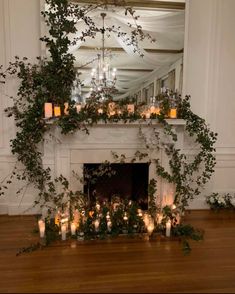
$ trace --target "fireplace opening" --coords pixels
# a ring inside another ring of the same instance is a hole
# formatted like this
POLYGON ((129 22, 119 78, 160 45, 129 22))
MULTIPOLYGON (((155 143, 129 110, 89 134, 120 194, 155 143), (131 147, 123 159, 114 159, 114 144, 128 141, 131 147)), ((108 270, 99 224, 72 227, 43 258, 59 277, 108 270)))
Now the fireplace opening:
POLYGON ((119 163, 117 164, 109 164, 105 166, 101 164, 84 164, 84 193, 88 195, 92 204, 97 200, 102 202, 103 201, 111 201, 113 196, 117 196, 124 200, 125 199, 136 201, 143 210, 148 209, 148 193, 149 171, 149 163, 119 163))

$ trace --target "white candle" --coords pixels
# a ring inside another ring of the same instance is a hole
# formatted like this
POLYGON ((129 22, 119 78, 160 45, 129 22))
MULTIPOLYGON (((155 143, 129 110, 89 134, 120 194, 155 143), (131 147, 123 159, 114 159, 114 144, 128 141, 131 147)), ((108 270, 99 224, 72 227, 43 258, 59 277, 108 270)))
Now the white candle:
POLYGON ((95 230, 97 233, 99 230, 99 226, 100 222, 97 218, 94 222, 95 230))
POLYGON ((74 235, 76 234, 76 225, 73 221, 70 226, 71 230, 71 234, 74 235))
POLYGON ((111 232, 112 222, 110 220, 107 222, 107 226, 108 232, 111 232))
POLYGON ((76 107, 76 108, 78 114, 81 110, 82 109, 82 105, 81 104, 77 104, 76 107))
POLYGON ((44 106, 44 117, 47 118, 51 118, 53 115, 53 110, 52 103, 45 103, 44 106))
POLYGON ((45 234, 45 224, 44 220, 40 219, 38 222, 39 230, 40 234, 40 238, 44 238, 45 234))
POLYGON ((61 230, 62 238, 63 241, 66 240, 66 224, 62 224, 61 226, 61 230))
POLYGON ((166 224, 166 237, 170 237, 171 233, 171 222, 169 219, 166 224))
POLYGON ((149 119, 151 114, 148 112, 145 114, 146 119, 149 119))

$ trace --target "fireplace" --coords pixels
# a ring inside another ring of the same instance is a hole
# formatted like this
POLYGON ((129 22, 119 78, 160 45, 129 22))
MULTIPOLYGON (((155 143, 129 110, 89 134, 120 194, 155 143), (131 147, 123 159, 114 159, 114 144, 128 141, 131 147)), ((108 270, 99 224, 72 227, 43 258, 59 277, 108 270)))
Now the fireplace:
POLYGON ((86 180, 86 175, 85 178, 84 193, 89 195, 90 200, 93 204, 96 200, 101 201, 111 201, 112 197, 116 196, 124 200, 126 199, 135 201, 139 204, 142 209, 148 209, 148 193, 149 171, 149 163, 118 163, 110 164, 102 168, 102 164, 96 164, 84 164, 84 168, 83 173, 90 176, 91 180, 86 180), (100 171, 102 174, 100 177, 100 171), (99 176, 95 175, 99 174, 99 176))

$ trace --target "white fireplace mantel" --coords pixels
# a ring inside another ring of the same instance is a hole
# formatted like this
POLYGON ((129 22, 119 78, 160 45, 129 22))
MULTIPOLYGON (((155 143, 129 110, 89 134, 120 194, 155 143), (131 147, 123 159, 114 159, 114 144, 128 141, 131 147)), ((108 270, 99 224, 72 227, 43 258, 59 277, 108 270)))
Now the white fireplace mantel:
MULTIPOLYGON (((45 141, 44 148, 44 161, 45 165, 49 165, 54 171, 54 176, 58 178, 61 174, 69 180, 72 189, 79 190, 83 188, 81 183, 74 178, 73 171, 82 177, 83 173, 83 165, 86 163, 101 163, 106 160, 113 162, 111 151, 121 154, 125 154, 127 158, 132 158, 137 150, 143 151, 146 150, 145 144, 139 134, 139 127, 147 140, 154 140, 154 132, 158 131, 161 135, 161 140, 165 143, 170 143, 171 139, 163 133, 163 127, 155 120, 150 120, 146 121, 137 121, 129 123, 120 122, 116 123, 110 123, 100 122, 89 128, 89 134, 79 130, 72 134, 65 135, 61 134, 60 128, 52 126, 50 133, 45 141)), ((176 148, 183 149, 185 121, 180 119, 170 119, 166 121, 172 126, 178 137, 176 148)), ((165 197, 169 197, 169 192, 163 180, 156 177, 154 164, 150 164, 149 171, 149 179, 154 178, 158 179, 158 193, 162 198, 166 193, 165 197)), ((169 171, 167 154, 161 150, 151 150, 151 158, 159 158, 162 165, 169 171)), ((173 201, 168 199, 166 202, 173 201)), ((146 162, 144 160, 140 162, 146 162)))

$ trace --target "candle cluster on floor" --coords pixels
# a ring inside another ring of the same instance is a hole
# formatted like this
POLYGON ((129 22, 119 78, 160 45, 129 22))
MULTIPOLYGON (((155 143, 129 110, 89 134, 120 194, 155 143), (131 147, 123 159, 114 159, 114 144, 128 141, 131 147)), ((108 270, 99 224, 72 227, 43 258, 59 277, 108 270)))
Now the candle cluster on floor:
MULTIPOLYGON (((143 234, 149 238, 153 238, 154 233, 164 235, 167 237, 171 237, 171 228, 180 224, 180 212, 174 204, 170 206, 166 206, 162 210, 158 209, 153 213, 147 210, 143 210, 133 201, 118 200, 110 203, 106 202, 101 203, 97 202, 88 208, 78 209, 72 209, 68 207, 63 210, 58 210, 53 219, 54 224, 57 226, 61 240, 65 241, 66 239, 71 237, 79 240, 96 239, 102 239, 108 236, 115 236, 129 234, 143 234)), ((48 219, 40 219, 38 222, 40 235, 41 239, 45 237, 45 223, 48 219)))

